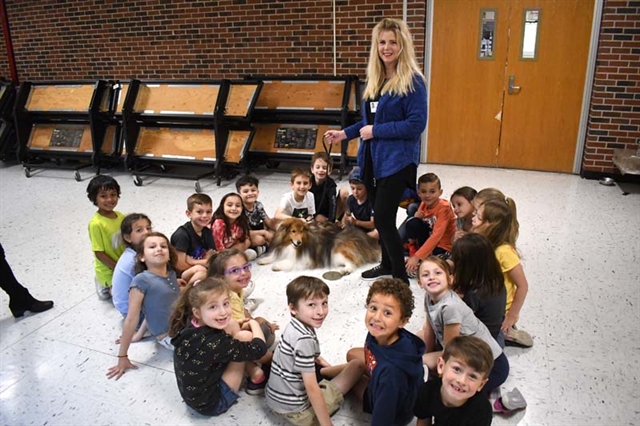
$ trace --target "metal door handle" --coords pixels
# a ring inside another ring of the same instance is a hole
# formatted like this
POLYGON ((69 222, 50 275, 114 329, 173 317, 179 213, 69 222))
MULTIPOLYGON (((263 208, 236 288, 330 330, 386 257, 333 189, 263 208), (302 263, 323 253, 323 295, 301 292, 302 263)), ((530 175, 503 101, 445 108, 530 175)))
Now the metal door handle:
POLYGON ((518 92, 522 89, 521 88, 520 86, 514 86, 515 79, 515 75, 511 75, 510 77, 509 75, 509 80, 508 93, 511 94, 518 92))

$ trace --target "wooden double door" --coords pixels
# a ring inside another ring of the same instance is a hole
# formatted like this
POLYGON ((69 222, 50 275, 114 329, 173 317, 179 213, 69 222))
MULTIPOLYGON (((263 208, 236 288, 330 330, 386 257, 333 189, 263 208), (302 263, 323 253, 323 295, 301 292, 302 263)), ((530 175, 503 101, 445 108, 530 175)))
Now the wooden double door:
POLYGON ((428 162, 436 163, 489 166, 563 172, 573 172, 584 92, 594 7, 594 0, 434 0, 430 96, 427 155, 428 162))

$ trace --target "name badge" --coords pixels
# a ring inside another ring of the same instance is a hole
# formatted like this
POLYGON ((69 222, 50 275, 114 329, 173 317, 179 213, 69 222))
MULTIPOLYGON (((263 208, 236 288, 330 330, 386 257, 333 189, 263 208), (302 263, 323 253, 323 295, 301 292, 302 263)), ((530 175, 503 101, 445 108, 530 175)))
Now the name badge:
POLYGON ((376 113, 377 108, 378 104, 378 101, 374 101, 370 102, 370 107, 371 113, 376 113))

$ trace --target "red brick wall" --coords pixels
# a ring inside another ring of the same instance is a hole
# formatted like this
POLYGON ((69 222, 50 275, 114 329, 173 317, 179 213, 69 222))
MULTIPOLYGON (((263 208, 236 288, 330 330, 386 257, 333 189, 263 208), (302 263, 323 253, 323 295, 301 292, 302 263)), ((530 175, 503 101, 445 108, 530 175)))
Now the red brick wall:
MULTIPOLYGON (((131 0, 116 3, 102 0, 70 0, 63 3, 56 0, 6 0, 19 78, 23 81, 35 81, 111 78, 175 79, 234 78, 248 74, 333 74, 333 26, 331 1, 236 0, 209 1, 179 0, 131 0)), ((369 51, 371 29, 383 16, 402 17, 402 0, 337 0, 337 73, 364 75, 369 51)), ((408 0, 408 22, 413 32, 420 64, 424 55, 425 0, 408 0)), ((2 56, 0 71, 7 78, 6 54, 2 56)))
POLYGON ((640 138, 640 0, 605 0, 601 25, 596 68, 589 115, 588 129, 582 168, 583 175, 591 172, 612 174, 618 172, 612 161, 614 148, 624 148, 635 149, 640 148, 636 143, 640 138))
POLYGON ((6 52, 4 34, 2 22, 0 22, 0 77, 7 79, 5 80, 10 80, 10 69, 8 59, 6 52))

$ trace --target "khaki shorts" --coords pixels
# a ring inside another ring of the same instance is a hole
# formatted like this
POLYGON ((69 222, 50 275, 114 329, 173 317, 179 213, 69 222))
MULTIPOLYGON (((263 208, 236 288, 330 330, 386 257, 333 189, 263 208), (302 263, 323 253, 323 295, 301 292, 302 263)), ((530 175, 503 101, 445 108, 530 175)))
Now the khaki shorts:
MULTIPOLYGON (((344 400, 344 398, 340 390, 330 381, 326 380, 322 380, 319 384, 322 393, 330 416, 337 412, 344 400)), ((307 426, 318 425, 319 423, 313 408, 311 406, 304 411, 292 413, 278 414, 293 424, 299 426, 307 426)))

